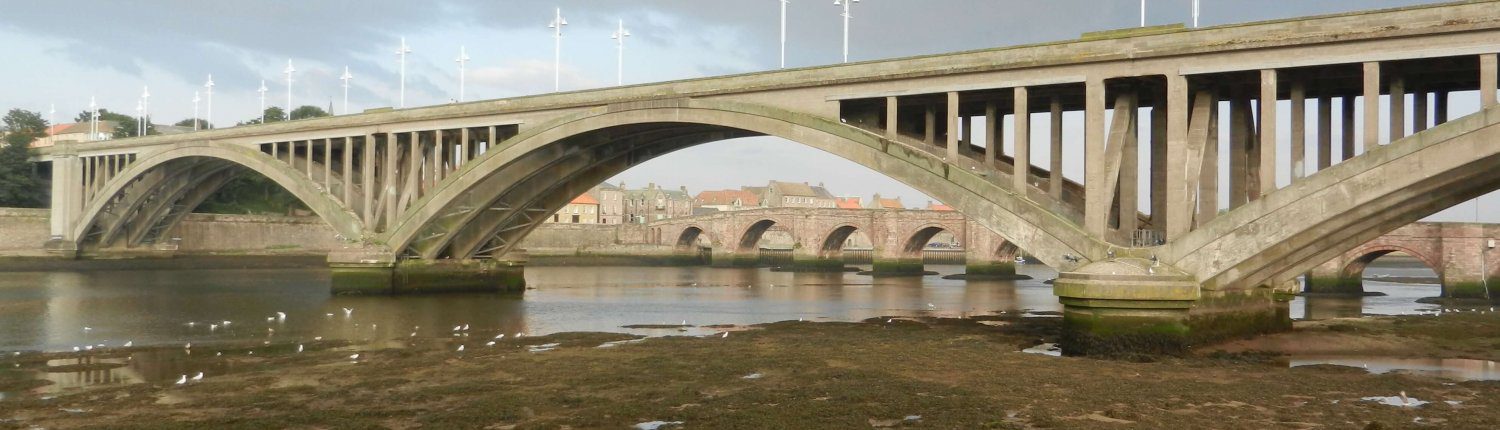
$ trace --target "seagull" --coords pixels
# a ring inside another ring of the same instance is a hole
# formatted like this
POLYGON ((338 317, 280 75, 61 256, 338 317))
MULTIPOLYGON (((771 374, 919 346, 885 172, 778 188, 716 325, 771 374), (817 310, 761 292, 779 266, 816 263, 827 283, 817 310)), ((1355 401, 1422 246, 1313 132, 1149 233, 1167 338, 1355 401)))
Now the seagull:
POLYGON ((687 324, 685 320, 682 320, 681 324, 679 325, 686 326, 687 326, 687 324))
POLYGON ((81 350, 81 348, 77 346, 74 346, 73 349, 74 352, 80 352, 81 350))
POLYGON ((727 330, 726 333, 725 331, 721 337, 722 338, 727 338, 729 334, 729 333, 727 330))
POLYGON ((82 328, 84 332, 88 332, 93 330, 93 328, 86 326, 85 326, 82 328))
POLYGON ((351 316, 354 309, 350 308, 342 308, 343 311, 346 318, 351 316))
POLYGON ((462 327, 462 331, 468 331, 470 328, 469 324, 463 324, 462 327))
POLYGON ((503 339, 505 336, 506 335, 502 333, 494 337, 494 339, 503 339))
POLYGON ((1399 391, 1399 395, 1402 400, 1403 404, 1403 406, 1408 406, 1412 403, 1408 397, 1404 391, 1399 391))
POLYGON ((460 331, 462 326, 459 326, 457 325, 452 328, 452 331, 456 332, 460 331))
POLYGON ((314 338, 315 341, 322 341, 323 338, 320 336, 314 338))
POLYGON ((184 374, 180 376, 180 378, 176 381, 175 385, 184 385, 187 383, 188 379, 187 375, 184 374))
POLYGON ((465 345, 459 345, 456 351, 459 352, 463 352, 465 349, 465 345))
POLYGON ((221 325, 226 327, 227 328, 231 323, 231 321, 227 320, 225 320, 221 322, 221 325))
POLYGON ((325 317, 328 318, 330 318, 334 316, 334 314, 332 313, 325 313, 325 317))
POLYGON ((190 379, 195 382, 200 381, 204 378, 204 374, 203 372, 199 372, 190 379))
POLYGON ((216 331, 218 327, 218 324, 210 324, 210 330, 212 331, 216 331))
POLYGON ((417 332, 413 331, 414 332, 411 332, 409 337, 415 337, 417 336, 417 332))
POLYGON ((886 323, 891 323, 893 322, 893 318, 891 318, 887 320, 886 323))
POLYGON ((360 354, 356 353, 349 356, 349 359, 356 361, 360 358, 360 354))
POLYGON ((930 309, 935 309, 935 305, 932 303, 928 303, 927 306, 930 309))
POLYGON ((283 312, 278 311, 277 313, 276 311, 277 319, 283 322, 286 318, 286 314, 283 312))
POLYGON ((90 351, 94 349, 94 346, 92 345, 87 345, 83 348, 86 350, 90 351))
POLYGON ((492 347, 496 345, 496 342, 494 341, 490 341, 486 343, 485 346, 490 347, 492 347))
POLYGON ((184 347, 186 349, 191 349, 192 345, 192 343, 186 343, 184 347))
POLYGON ((273 317, 267 317, 266 320, 268 322, 274 322, 277 320, 273 317))
POLYGON ((185 324, 185 325, 191 328, 196 326, 196 322, 189 322, 185 324))
POLYGON ((304 351, 304 345, 300 344, 297 347, 297 352, 300 353, 304 351))

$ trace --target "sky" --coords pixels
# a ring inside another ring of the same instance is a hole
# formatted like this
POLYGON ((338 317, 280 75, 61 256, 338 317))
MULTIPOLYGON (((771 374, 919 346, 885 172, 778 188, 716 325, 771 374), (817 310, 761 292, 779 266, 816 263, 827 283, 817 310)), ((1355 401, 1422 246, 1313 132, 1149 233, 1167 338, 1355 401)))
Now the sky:
MULTIPOLYGON (((462 45, 471 59, 465 66, 465 99, 478 100, 546 93, 553 90, 555 39, 548 25, 559 7, 565 20, 559 74, 563 91, 615 85, 618 47, 611 37, 621 20, 632 35, 624 41, 624 82, 630 84, 770 70, 778 67, 780 0, 550 0, 427 1, 371 0, 150 1, 74 0, 63 3, 26 0, 0 0, 0 55, 12 67, 0 67, 0 108, 25 108, 45 114, 54 105, 56 122, 68 122, 94 98, 102 107, 133 115, 143 87, 150 86, 150 109, 155 123, 171 123, 193 116, 193 94, 213 75, 213 122, 225 126, 258 116, 261 94, 256 91, 264 79, 266 105, 284 106, 289 92, 284 71, 290 59, 296 69, 290 91, 295 105, 312 104, 345 113, 340 75, 349 68, 348 111, 397 105, 400 79, 397 50, 402 37, 412 51, 406 58, 406 107, 446 103, 459 97, 458 52, 462 45)), ((1138 26, 1139 0, 866 0, 852 4, 849 57, 859 61, 1072 39, 1085 32, 1138 26)), ((877 172, 797 143, 766 137, 712 143, 657 158, 610 180, 633 186, 653 183, 696 191, 763 184, 772 179, 825 184, 836 194, 899 196, 909 206, 924 206, 931 198, 877 172)), ((789 68, 841 62, 842 8, 827 0, 789 0, 786 59, 789 68)), ((1429 3, 1412 0, 1203 0, 1200 25, 1204 26, 1429 3)), ((1147 24, 1191 23, 1190 0, 1147 0, 1147 24)), ((1433 220, 1472 221, 1475 207, 1460 205, 1433 220)), ((1500 195, 1481 199, 1486 217, 1500 213, 1500 195)), ((1081 166, 1067 165, 1067 175, 1081 174, 1081 166)))

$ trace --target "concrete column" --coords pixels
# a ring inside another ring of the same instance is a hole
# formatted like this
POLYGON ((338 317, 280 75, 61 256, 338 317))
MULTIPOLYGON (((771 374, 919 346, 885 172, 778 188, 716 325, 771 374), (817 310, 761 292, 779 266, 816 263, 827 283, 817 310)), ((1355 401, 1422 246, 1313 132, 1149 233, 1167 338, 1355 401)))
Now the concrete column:
POLYGON ((1158 94, 1150 115, 1150 186, 1149 190, 1151 206, 1151 219, 1153 230, 1158 232, 1165 233, 1168 214, 1166 197, 1167 181, 1167 116, 1168 108, 1162 96, 1158 94))
POLYGON ((1325 94, 1319 97, 1317 103, 1317 108, 1318 122, 1317 126, 1318 162, 1317 167, 1319 172, 1331 166, 1332 120, 1331 97, 1325 94))
POLYGON ((366 134, 363 139, 361 155, 360 171, 361 177, 361 190, 363 194, 362 211, 365 228, 369 231, 374 231, 374 206, 373 206, 375 182, 375 147, 373 134, 366 134))
POLYGON ((1085 228, 1087 233, 1103 239, 1107 231, 1107 220, 1112 202, 1106 197, 1114 191, 1105 188, 1105 156, 1106 144, 1105 121, 1106 87, 1101 79, 1091 79, 1086 83, 1085 104, 1086 108, 1085 141, 1085 228))
POLYGON ((1448 91, 1436 91, 1434 94, 1434 124, 1439 125, 1448 122, 1448 91))
POLYGON ((972 120, 970 116, 961 116, 959 117, 961 128, 961 136, 959 139, 959 153, 965 156, 969 156, 972 143, 973 145, 972 120))
POLYGON ((385 218, 384 224, 387 228, 381 231, 388 231, 395 221, 398 214, 397 208, 400 191, 399 187, 401 182, 397 172, 398 165, 399 145, 398 133, 386 133, 386 141, 384 146, 385 158, 383 178, 379 180, 384 189, 382 198, 384 202, 385 218))
POLYGON ((958 130, 959 126, 959 94, 956 92, 947 92, 947 106, 946 119, 947 129, 945 135, 946 139, 947 157, 950 163, 957 162, 959 154, 958 130))
POLYGON ((1480 94, 1481 106, 1486 108, 1497 104, 1497 54, 1488 54, 1480 55, 1480 94))
POLYGON ((925 106, 924 119, 924 143, 931 145, 936 143, 936 129, 937 125, 936 114, 936 107, 930 103, 925 106))
POLYGON ((1062 164, 1063 154, 1063 121, 1061 99, 1055 95, 1051 97, 1049 109, 1050 115, 1050 167, 1049 194, 1056 198, 1060 199, 1062 195, 1063 185, 1065 181, 1062 164))
POLYGON ((1139 117, 1138 113, 1139 101, 1139 94, 1130 94, 1121 97, 1129 97, 1136 100, 1129 105, 1133 111, 1123 117, 1130 119, 1124 137, 1120 141, 1122 147, 1118 183, 1119 216, 1118 229, 1126 234, 1130 234, 1137 229, 1139 221, 1139 144, 1138 139, 1139 117))
POLYGON ((1165 188, 1165 212, 1171 212, 1165 216, 1165 228, 1167 240, 1174 240, 1188 233, 1191 229, 1192 210, 1190 205, 1196 192, 1187 179, 1187 163, 1194 160, 1189 160, 1187 151, 1190 107, 1189 102, 1189 91, 1187 79, 1181 75, 1167 75, 1167 90, 1165 106, 1166 130, 1166 181, 1156 186, 1165 188))
POLYGON ((270 148, 270 153, 273 159, 280 160, 279 151, 279 142, 274 142, 269 144, 270 148))
POLYGON ((986 135, 986 146, 984 158, 984 163, 986 167, 992 169, 996 166, 995 161, 1001 146, 1001 141, 999 133, 1000 128, 999 125, 1000 117, 997 106, 994 102, 988 102, 985 107, 986 135))
MULTIPOLYGON (((353 192, 352 188, 353 178, 353 146, 351 137, 344 137, 342 140, 342 146, 343 164, 341 184, 343 199, 343 203, 347 206, 351 206, 353 192)), ((352 212, 357 208, 349 207, 352 212)))
POLYGON ((1350 95, 1346 95, 1340 98, 1342 107, 1341 118, 1341 127, 1342 131, 1341 142, 1341 156, 1338 161, 1346 160, 1355 157, 1356 136, 1355 138, 1356 122, 1355 107, 1356 105, 1354 96, 1350 95))
POLYGON ((466 127, 460 130, 460 139, 459 143, 460 147, 458 153, 461 154, 458 158, 454 167, 455 169, 460 168, 470 160, 473 158, 472 144, 470 130, 466 127))
POLYGON ((77 238, 73 237, 73 230, 80 221, 84 192, 83 163, 73 150, 73 144, 67 143, 56 146, 62 146, 61 151, 54 154, 52 161, 52 178, 50 186, 51 200, 49 218, 49 230, 50 238, 46 246, 49 251, 64 253, 70 256, 76 251, 77 238))
MULTIPOLYGON (((1298 79, 1293 81, 1291 88, 1291 119, 1291 139, 1290 144, 1291 178, 1294 183, 1307 175, 1306 154, 1306 88, 1303 80, 1298 79)), ((1262 145, 1272 146, 1276 145, 1276 136, 1262 136, 1262 145)), ((1267 122, 1268 117, 1274 122, 1275 116, 1262 116, 1262 123, 1267 122)), ((1262 163, 1263 167, 1267 161, 1263 159, 1262 163)))
POLYGON ((322 161, 323 167, 323 186, 326 193, 334 194, 334 190, 332 188, 332 181, 331 177, 332 169, 331 165, 332 161, 332 151, 333 141, 330 137, 329 139, 323 139, 323 157, 322 161))
POLYGON ((1429 126, 1428 93, 1422 90, 1413 91, 1413 133, 1419 133, 1426 130, 1429 126))
POLYGON ((1390 77, 1389 92, 1389 99, 1390 115, 1389 124, 1390 128, 1389 135, 1389 141, 1394 142, 1406 136, 1406 95, 1404 78, 1398 75, 1394 75, 1390 77))
MULTIPOLYGON (((1279 75, 1276 69, 1266 69, 1260 71, 1261 79, 1260 83, 1259 162, 1258 189, 1267 194, 1276 189, 1277 145, 1277 117, 1279 75)), ((1299 156, 1295 148, 1298 104, 1295 97, 1300 80, 1294 80, 1293 85, 1292 129, 1294 146, 1292 150, 1292 174, 1296 177, 1300 171, 1297 161, 1299 156)))
POLYGON ((1365 62, 1363 66, 1363 74, 1364 118, 1362 145, 1359 152, 1373 150, 1379 146, 1379 121, 1380 113, 1379 98, 1381 93, 1380 86, 1380 62, 1365 62))
POLYGON ((1229 204, 1231 209, 1237 208, 1245 204, 1250 200, 1251 188, 1249 182, 1256 179, 1250 167, 1249 152, 1253 138, 1252 124, 1249 99, 1246 95, 1239 91, 1235 91, 1230 102, 1229 163, 1229 204))
POLYGON ((1030 161, 1029 98, 1029 90, 1025 87, 1016 87, 1014 91, 1014 140, 1015 150, 1013 176, 1013 187, 1021 197, 1027 196, 1030 161))
POLYGON ((314 162, 315 140, 306 140, 305 153, 305 166, 308 178, 316 183, 314 172, 314 162))
POLYGON ((431 151, 432 163, 432 174, 428 176, 429 181, 427 189, 436 189, 436 185, 444 179, 445 175, 447 160, 449 156, 444 130, 439 129, 434 131, 434 138, 431 151))
POLYGON ((1197 225, 1201 226, 1213 220, 1217 215, 1219 200, 1219 164, 1218 160, 1220 134, 1219 125, 1219 108, 1218 97, 1214 96, 1209 109, 1209 119, 1207 123, 1207 137, 1204 148, 1200 174, 1200 186, 1198 192, 1198 212, 1197 225))
MULTIPOLYGON (((899 115, 898 111, 898 98, 893 96, 889 96, 885 98, 886 102, 885 113, 885 137, 890 140, 895 140, 898 134, 898 119, 899 115)), ((490 138, 493 142, 493 133, 491 133, 490 138)))

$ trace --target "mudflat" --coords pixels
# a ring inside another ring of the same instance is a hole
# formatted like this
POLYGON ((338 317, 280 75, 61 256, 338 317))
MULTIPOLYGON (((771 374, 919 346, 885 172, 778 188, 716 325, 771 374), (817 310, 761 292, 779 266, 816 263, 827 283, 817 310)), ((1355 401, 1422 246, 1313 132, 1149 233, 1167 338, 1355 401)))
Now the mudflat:
MULTIPOLYGON (((1188 355, 1099 358, 1057 357, 1019 351, 1056 339, 1060 319, 993 316, 959 319, 876 318, 852 323, 782 322, 732 329, 723 335, 641 338, 615 333, 571 333, 519 338, 476 332, 464 337, 419 337, 389 348, 355 351, 337 344, 315 344, 298 354, 292 345, 195 345, 192 359, 210 361, 225 372, 180 385, 170 381, 65 391, 50 398, 33 394, 0 400, 0 428, 491 428, 626 428, 647 422, 665 428, 995 428, 999 429, 1202 428, 1402 428, 1435 425, 1450 428, 1500 428, 1500 382, 1451 380, 1429 375, 1397 372, 1375 375, 1356 367, 1322 365, 1288 368, 1283 356, 1291 353, 1400 355, 1500 359, 1500 314, 1475 312, 1435 316, 1378 317, 1298 323, 1296 331, 1199 349, 1188 355), (1392 406, 1363 399, 1402 394, 1426 403, 1419 406, 1392 406)), ((46 366, 46 359, 72 354, 30 354, 0 358, 1 368, 46 366)), ((0 384, 37 384, 0 375, 0 384)), ((94 354, 130 354, 115 349, 94 354)))

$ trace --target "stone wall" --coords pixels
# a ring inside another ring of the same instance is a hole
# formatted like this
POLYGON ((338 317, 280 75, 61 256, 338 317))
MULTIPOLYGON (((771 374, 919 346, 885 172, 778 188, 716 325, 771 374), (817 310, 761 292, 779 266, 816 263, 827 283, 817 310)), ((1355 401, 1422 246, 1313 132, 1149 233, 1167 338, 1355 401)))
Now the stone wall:
MULTIPOLYGON (((300 217, 245 215, 191 214, 180 223, 173 237, 180 238, 178 253, 190 254, 322 255, 340 244, 331 228, 316 217, 300 217)), ((43 255, 42 244, 49 238, 48 209, 26 209, 0 208, 0 255, 24 256, 43 255)))
POLYGON ((49 239, 49 209, 30 209, 0 208, 0 254, 43 254, 42 245, 49 239))

